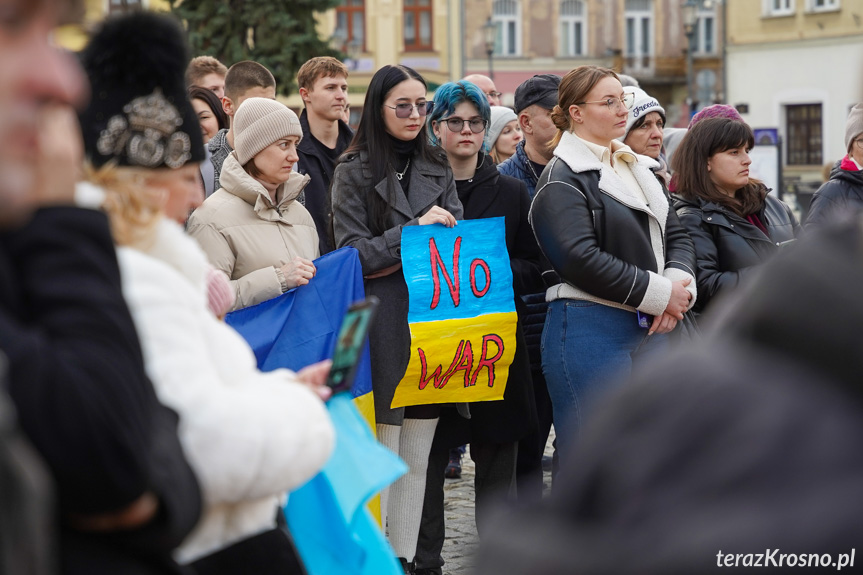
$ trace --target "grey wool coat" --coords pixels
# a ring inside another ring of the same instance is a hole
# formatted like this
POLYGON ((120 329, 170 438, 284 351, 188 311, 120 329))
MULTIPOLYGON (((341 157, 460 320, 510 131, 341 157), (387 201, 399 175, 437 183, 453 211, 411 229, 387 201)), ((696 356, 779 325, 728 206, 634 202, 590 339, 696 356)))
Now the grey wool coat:
POLYGON ((396 387, 407 369, 410 351, 410 335, 407 318, 408 310, 408 292, 401 266, 401 231, 404 226, 417 225, 419 218, 436 205, 448 210, 457 220, 463 219, 463 209, 459 200, 452 171, 448 167, 432 163, 415 154, 411 159, 409 194, 405 195, 400 186, 396 184, 397 198, 388 218, 388 229, 378 236, 370 230, 368 205, 370 193, 387 197, 387 179, 375 182, 365 152, 347 155, 336 167, 331 187, 335 247, 352 246, 358 250, 365 279, 365 294, 377 296, 381 302, 370 335, 370 350, 372 362, 372 379, 376 420, 378 424, 401 425, 405 408, 390 409, 396 387))

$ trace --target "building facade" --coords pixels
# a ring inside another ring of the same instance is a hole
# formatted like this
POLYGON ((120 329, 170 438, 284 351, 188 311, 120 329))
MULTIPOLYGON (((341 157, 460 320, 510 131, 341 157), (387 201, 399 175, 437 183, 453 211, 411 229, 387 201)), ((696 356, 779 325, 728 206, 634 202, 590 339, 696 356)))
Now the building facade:
POLYGON ((781 139, 781 162, 785 183, 792 190, 799 181, 809 190, 822 180, 822 167, 844 157, 844 126, 850 108, 861 99, 863 80, 863 0, 727 0, 728 28, 727 56, 728 102, 738 107, 744 119, 754 128, 776 128, 781 139))

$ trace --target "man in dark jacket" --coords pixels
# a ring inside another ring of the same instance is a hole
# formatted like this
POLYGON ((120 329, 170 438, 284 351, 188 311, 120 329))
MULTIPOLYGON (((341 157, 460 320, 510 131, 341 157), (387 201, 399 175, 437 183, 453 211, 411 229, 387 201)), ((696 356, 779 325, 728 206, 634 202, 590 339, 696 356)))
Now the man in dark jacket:
POLYGON ((65 19, 72 1, 6 0, 3 9, 16 17, 0 20, 0 350, 9 358, 9 390, 22 429, 48 466, 56 487, 60 569, 63 574, 149 574, 182 572, 171 557, 172 551, 194 527, 200 512, 200 490, 178 444, 176 415, 159 404, 146 374, 135 328, 122 296, 118 265, 106 216, 95 210, 74 207, 74 178, 82 162, 81 138, 71 105, 81 105, 86 92, 84 76, 74 59, 47 44, 51 30, 65 19))
MULTIPOLYGON (((532 199, 540 173, 552 157, 553 148, 549 144, 558 131, 550 117, 551 111, 557 103, 560 76, 544 74, 534 76, 520 85, 515 91, 515 108, 524 138, 517 146, 515 155, 498 165, 498 170, 501 174, 513 177, 524 182, 532 199)), ((542 472, 542 459, 552 423, 552 408, 541 366, 540 342, 548 306, 545 300, 545 291, 521 296, 526 305, 523 327, 530 357, 531 369, 538 419, 538 430, 519 441, 517 460, 517 488, 519 500, 527 501, 538 501, 542 496, 543 485, 542 472)), ((544 275, 552 272, 547 262, 543 262, 544 275)), ((547 285, 554 285, 557 281, 549 281, 547 285)))
POLYGON ((552 494, 543 506, 496 523, 497 531, 485 539, 477 574, 507 573, 678 574, 725 572, 727 567, 772 567, 771 572, 799 572, 801 567, 823 567, 818 573, 861 565, 855 552, 863 526, 863 399, 863 341, 859 336, 863 313, 858 287, 863 283, 863 222, 858 218, 838 228, 819 230, 763 266, 757 278, 737 291, 719 312, 703 341, 633 375, 635 380, 606 402, 586 428, 552 494), (818 293, 819 306, 807 309, 799 304, 818 293))
POLYGON ((348 71, 343 63, 331 57, 315 57, 305 62, 298 72, 297 81, 305 107, 300 116, 303 137, 297 149, 299 160, 296 165, 299 172, 310 176, 311 180, 303 190, 303 203, 312 216, 317 229, 321 256, 334 250, 330 230, 331 211, 328 200, 329 187, 338 157, 346 150, 353 137, 353 132, 341 117, 347 105, 348 87, 347 83, 348 71))

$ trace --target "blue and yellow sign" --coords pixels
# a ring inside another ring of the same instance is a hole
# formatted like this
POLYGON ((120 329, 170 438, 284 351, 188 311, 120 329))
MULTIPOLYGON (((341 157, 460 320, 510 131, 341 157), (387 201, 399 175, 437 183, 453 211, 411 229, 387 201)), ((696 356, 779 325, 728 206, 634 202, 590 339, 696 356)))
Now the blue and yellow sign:
POLYGON ((411 354, 407 370, 394 395, 392 407, 441 403, 502 400, 516 345, 516 315, 510 261, 505 242, 505 223, 502 217, 458 222, 454 229, 439 225, 403 227, 401 243, 402 264, 409 293, 408 319, 411 335, 411 354))

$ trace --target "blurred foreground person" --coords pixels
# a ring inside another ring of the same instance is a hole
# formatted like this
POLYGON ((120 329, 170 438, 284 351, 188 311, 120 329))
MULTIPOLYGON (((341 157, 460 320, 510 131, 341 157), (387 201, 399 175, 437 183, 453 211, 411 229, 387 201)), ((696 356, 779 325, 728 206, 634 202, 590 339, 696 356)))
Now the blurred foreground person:
MULTIPOLYGON (((575 574, 630 574, 654 575, 726 572, 728 566, 770 566, 773 573, 799 572, 801 566, 822 566, 818 572, 835 572, 834 562, 848 567, 863 528, 863 437, 863 343, 859 337, 863 311, 858 289, 863 281, 863 221, 859 220, 811 235, 763 266, 757 276, 722 305, 704 341, 634 375, 634 382, 600 408, 556 482, 553 494, 542 506, 495 523, 496 531, 484 539, 477 571, 480 575, 575 574), (807 311, 799 305, 817 293, 820 305, 807 311)), ((856 549, 856 568, 863 560, 856 549)))
POLYGON ((0 5, 0 177, 0 349, 9 360, 9 389, 21 427, 47 464, 58 492, 54 516, 59 537, 59 557, 45 547, 28 567, 39 573, 56 561, 62 574, 162 574, 183 572, 171 558, 172 551, 192 529, 200 514, 200 492, 177 438, 177 415, 158 403, 151 383, 147 380, 137 334, 121 291, 120 274, 106 215, 95 210, 74 207, 74 185, 82 164, 81 137, 72 107, 82 105, 86 94, 85 79, 76 61, 47 44, 53 28, 67 18, 75 3, 60 1, 4 0, 0 5))
POLYGON ((146 368, 162 401, 181 413, 180 440, 201 483, 204 504, 202 520, 175 553, 181 564, 192 563, 197 575, 298 573, 290 540, 276 522, 284 494, 304 483, 320 470, 333 450, 334 432, 321 398, 329 397, 329 389, 323 386, 329 364, 319 364, 295 374, 285 369, 261 373, 249 345, 207 308, 208 263, 205 254, 181 227, 191 209, 201 204, 204 195, 197 173, 204 154, 199 125, 182 83, 186 49, 180 24, 166 16, 143 12, 109 20, 87 46, 82 59, 95 93, 107 95, 94 100, 82 116, 91 183, 101 186, 117 245, 124 291, 140 335, 146 368), (135 70, 135 76, 117 75, 118 70, 135 70))
POLYGON ((807 230, 822 226, 833 220, 853 215, 863 211, 863 104, 857 104, 852 109, 846 122, 845 138, 846 156, 834 165, 827 180, 814 195, 804 224, 807 230))

